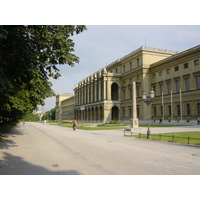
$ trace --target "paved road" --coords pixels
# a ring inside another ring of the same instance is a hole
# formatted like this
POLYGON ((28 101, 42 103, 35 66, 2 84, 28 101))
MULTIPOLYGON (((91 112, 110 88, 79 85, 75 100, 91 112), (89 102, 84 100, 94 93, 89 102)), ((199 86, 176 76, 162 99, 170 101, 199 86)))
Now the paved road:
MULTIPOLYGON (((57 126, 31 122, 24 125, 20 123, 13 129, 9 135, 0 142, 0 174, 21 175, 23 174, 28 175, 42 174, 57 175, 118 175, 147 175, 192 174, 196 175, 200 173, 200 147, 196 146, 171 143, 133 138, 123 136, 123 131, 119 130, 105 131, 88 131, 78 130, 74 132, 71 129, 57 126)), ((163 132, 166 132, 162 127, 163 132)))

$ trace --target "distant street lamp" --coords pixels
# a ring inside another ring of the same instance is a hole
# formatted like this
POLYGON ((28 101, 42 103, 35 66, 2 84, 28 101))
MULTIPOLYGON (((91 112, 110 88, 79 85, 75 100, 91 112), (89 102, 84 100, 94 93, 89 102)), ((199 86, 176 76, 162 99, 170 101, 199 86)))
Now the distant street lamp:
POLYGON ((155 96, 155 92, 152 90, 154 89, 152 89, 148 97, 147 95, 144 91, 142 97, 142 98, 144 101, 144 103, 146 103, 148 107, 148 123, 147 138, 150 139, 151 138, 150 125, 150 115, 149 117, 150 113, 149 110, 149 106, 152 102, 152 101, 155 96))

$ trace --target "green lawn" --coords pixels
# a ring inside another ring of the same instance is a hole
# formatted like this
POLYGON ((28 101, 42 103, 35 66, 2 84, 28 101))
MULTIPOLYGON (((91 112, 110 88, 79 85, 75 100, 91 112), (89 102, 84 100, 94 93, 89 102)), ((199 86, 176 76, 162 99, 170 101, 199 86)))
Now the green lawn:
MULTIPOLYGON (((85 123, 81 124, 77 124, 77 128, 76 126, 77 129, 90 130, 107 130, 120 129, 124 129, 127 127, 123 126, 112 126, 114 125, 108 126, 109 125, 105 126, 97 126, 93 124, 85 123)), ((72 128, 72 124, 62 124, 62 126, 70 128, 72 128)))
MULTIPOLYGON (((155 134, 151 134, 151 139, 154 140, 158 140, 170 142, 175 142, 180 143, 191 144, 200 145, 200 131, 198 132, 179 132, 169 133, 155 134)), ((140 136, 138 135, 133 135, 133 137, 147 138, 147 135, 145 134, 141 134, 140 136)))
MULTIPOLYGON (((77 125, 77 129, 92 130, 106 130, 123 129, 130 128, 130 124, 99 124, 99 125, 92 123, 78 123, 77 125)), ((72 122, 66 122, 60 123, 62 122, 51 121, 52 125, 60 125, 66 127, 72 128, 72 122)), ((171 125, 155 124, 151 124, 151 127, 169 127, 186 126, 184 125, 171 125)), ((148 127, 148 124, 140 124, 139 127, 148 127)))
MULTIPOLYGON (((150 127, 172 127, 185 126, 191 126, 189 125, 181 125, 179 124, 175 125, 171 125, 157 124, 150 124, 150 127)), ((148 124, 139 124, 139 127, 148 127, 148 124)))

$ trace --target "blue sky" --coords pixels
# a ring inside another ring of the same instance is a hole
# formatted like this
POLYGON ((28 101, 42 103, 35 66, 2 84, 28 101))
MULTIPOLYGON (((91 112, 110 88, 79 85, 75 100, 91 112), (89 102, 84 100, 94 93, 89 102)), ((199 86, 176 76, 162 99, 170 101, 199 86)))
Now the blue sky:
MULTIPOLYGON (((73 67, 66 65, 59 66, 60 72, 62 76, 57 80, 51 80, 53 87, 52 87, 56 94, 73 93, 73 89, 75 84, 102 68, 119 58, 143 46, 152 47, 177 51, 183 51, 198 45, 200 44, 200 25, 90 25, 86 27, 89 29, 78 35, 73 36, 72 38, 75 43, 75 54, 80 57, 80 62, 73 67)), ((55 99, 50 98, 45 100, 46 104, 43 108, 45 111, 55 107, 55 99)), ((42 109, 40 105, 38 109, 42 109)))

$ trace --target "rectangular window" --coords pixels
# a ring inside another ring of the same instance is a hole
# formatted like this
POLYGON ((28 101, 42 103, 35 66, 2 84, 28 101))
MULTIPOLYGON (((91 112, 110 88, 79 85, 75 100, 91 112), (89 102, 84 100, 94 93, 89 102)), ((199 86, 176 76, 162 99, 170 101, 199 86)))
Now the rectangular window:
POLYGON ((168 82, 167 84, 168 94, 172 93, 171 92, 171 82, 168 82))
POLYGON ((132 117, 132 110, 133 109, 129 108, 129 116, 132 117))
POLYGON ((196 89, 200 89, 200 76, 196 76, 196 89))
POLYGON ((188 63, 185 63, 184 65, 184 69, 188 68, 188 63))
POLYGON ((160 71, 159 74, 159 76, 162 76, 162 71, 160 71))
POLYGON ((194 61, 194 65, 199 65, 199 59, 195 60, 194 61))
POLYGON ((130 91, 130 99, 132 99, 132 89, 128 90, 130 91))
POLYGON ((159 107, 161 108, 161 116, 163 116, 163 106, 159 107))
POLYGON ((125 116, 125 109, 123 107, 123 114, 122 114, 124 118, 125 116))
POLYGON ((180 81, 178 79, 176 82, 176 92, 180 92, 180 81))
POLYGON ((177 115, 180 116, 180 105, 177 105, 177 115))
POLYGON ((130 62, 130 70, 132 70, 132 62, 130 62))
POLYGON ((123 98, 125 101, 126 97, 126 93, 124 89, 123 94, 123 98))
POLYGON ((156 116, 156 107, 154 107, 154 116, 156 116))
POLYGON ((189 91, 190 89, 190 80, 191 79, 187 78, 186 77, 185 82, 186 91, 189 91))
POLYGON ((187 104, 187 115, 190 115, 191 113, 190 104, 187 104))
POLYGON ((160 96, 162 94, 163 90, 163 84, 160 84, 160 96))
POLYGON ((137 58, 137 67, 139 67, 139 58, 137 58))
POLYGON ((154 86, 152 87, 154 92, 155 92, 155 97, 156 95, 156 86, 154 86))
POLYGON ((179 70, 179 66, 177 66, 174 68, 176 72, 177 71, 179 70))
POLYGON ((167 69, 166 72, 168 74, 170 74, 170 69, 167 69))
POLYGON ((157 76, 154 74, 153 73, 152 78, 155 78, 157 76))
POLYGON ((171 116, 171 110, 172 112, 171 108, 171 104, 168 108, 169 116, 171 116))
POLYGON ((118 73, 118 69, 116 67, 116 73, 118 73))
POLYGON ((125 65, 123 65, 123 72, 125 72, 125 65))
POLYGON ((137 108, 137 117, 141 116, 140 115, 140 110, 138 106, 137 108))
POLYGON ((137 87, 136 89, 137 93, 137 97, 140 97, 140 87, 137 87))
POLYGON ((197 106, 197 114, 200 115, 200 103, 198 103, 197 106))

